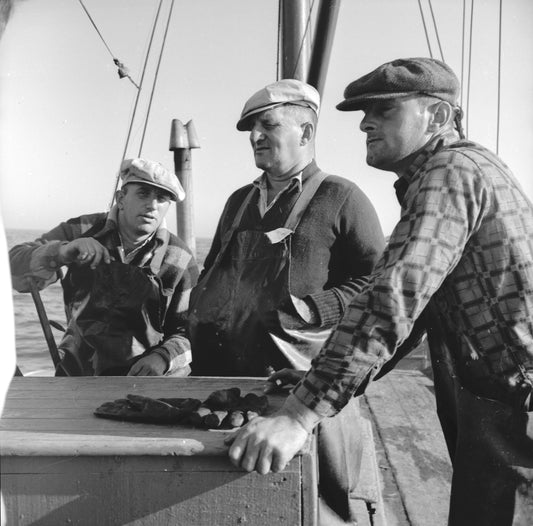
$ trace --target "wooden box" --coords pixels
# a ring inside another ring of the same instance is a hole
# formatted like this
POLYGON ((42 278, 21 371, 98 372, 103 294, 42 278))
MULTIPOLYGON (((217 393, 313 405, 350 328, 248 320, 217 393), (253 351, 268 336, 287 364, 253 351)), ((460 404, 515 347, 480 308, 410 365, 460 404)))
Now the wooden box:
MULTIPOLYGON (((15 378, 12 382, 0 428, 2 490, 9 525, 151 525, 208 526, 242 525, 310 526, 316 524, 316 451, 313 437, 303 452, 293 459, 284 471, 263 476, 238 470, 229 462, 224 441, 227 432, 192 429, 184 426, 162 426, 100 419, 93 415, 94 409, 103 403, 134 393, 152 397, 191 397, 204 399, 215 389, 239 386, 243 394, 250 392, 261 394, 265 381, 256 379, 206 378, 85 377, 81 378, 15 378)), ((269 396, 272 413, 283 403, 283 396, 269 396)))

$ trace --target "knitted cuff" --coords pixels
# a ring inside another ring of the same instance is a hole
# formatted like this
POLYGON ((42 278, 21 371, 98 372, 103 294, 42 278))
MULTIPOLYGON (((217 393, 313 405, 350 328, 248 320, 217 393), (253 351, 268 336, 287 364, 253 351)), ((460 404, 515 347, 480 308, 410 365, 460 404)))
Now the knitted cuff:
POLYGON ((319 327, 327 327, 338 323, 344 310, 343 305, 338 295, 334 289, 327 290, 312 294, 305 297, 305 300, 310 299, 319 317, 319 327))

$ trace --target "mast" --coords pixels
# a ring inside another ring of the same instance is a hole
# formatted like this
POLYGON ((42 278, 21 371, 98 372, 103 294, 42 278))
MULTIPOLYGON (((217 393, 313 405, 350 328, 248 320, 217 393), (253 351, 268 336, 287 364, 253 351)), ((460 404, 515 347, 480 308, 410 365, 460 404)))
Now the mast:
POLYGON ((322 97, 323 95, 336 26, 340 7, 341 0, 321 0, 317 16, 315 35, 307 80, 307 83, 315 87, 322 97))
POLYGON ((279 60, 280 64, 279 79, 292 78, 303 81, 306 81, 309 64, 310 47, 309 18, 309 0, 280 0, 279 4, 280 20, 279 34, 280 44, 280 55, 279 60))

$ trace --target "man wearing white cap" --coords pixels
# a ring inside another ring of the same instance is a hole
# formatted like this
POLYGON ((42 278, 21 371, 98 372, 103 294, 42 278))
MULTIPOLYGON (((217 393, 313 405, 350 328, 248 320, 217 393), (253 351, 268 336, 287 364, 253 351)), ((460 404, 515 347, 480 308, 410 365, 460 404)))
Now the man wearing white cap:
MULTIPOLYGON (((322 172, 315 163, 315 136, 320 102, 318 92, 311 86, 296 80, 286 79, 269 85, 257 92, 246 103, 236 127, 241 131, 249 131, 256 166, 264 172, 255 181, 234 192, 230 197, 223 212, 198 285, 192 292, 189 316, 193 374, 223 376, 268 376, 272 370, 307 370, 352 297, 365 282, 361 278, 370 273, 384 246, 384 239, 374 208, 359 188, 348 180, 322 172)), ((357 405, 351 405, 336 418, 325 423, 319 430, 320 494, 320 517, 323 524, 353 524, 355 506, 349 495, 357 482, 361 451, 357 405)))
POLYGON ((138 158, 125 160, 121 167, 122 185, 116 196, 116 203, 110 212, 85 215, 68 220, 33 242, 15 246, 10 252, 13 286, 19 292, 30 291, 30 278, 41 290, 61 277, 66 308, 68 325, 59 347, 62 359, 56 370, 56 375, 187 375, 190 370, 190 344, 185 335, 185 320, 190 290, 196 283, 198 270, 190 249, 166 229, 164 219, 172 201, 184 199, 184 192, 176 176, 157 162, 138 158), (61 268, 66 266, 69 270, 63 277, 61 268))

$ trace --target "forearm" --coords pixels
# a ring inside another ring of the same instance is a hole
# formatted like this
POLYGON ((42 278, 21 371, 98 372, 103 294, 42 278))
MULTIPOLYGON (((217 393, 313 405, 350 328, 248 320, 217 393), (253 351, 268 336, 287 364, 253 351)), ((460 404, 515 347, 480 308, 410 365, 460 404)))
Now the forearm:
POLYGON ((29 292, 30 288, 29 279, 33 279, 39 289, 44 288, 58 279, 57 273, 63 264, 60 257, 60 251, 61 245, 66 241, 57 241, 44 242, 39 240, 32 243, 25 243, 12 248, 9 254, 10 259, 13 287, 19 292, 29 292))
POLYGON ((350 279, 338 286, 309 295, 304 298, 317 315, 317 326, 322 327, 327 327, 338 323, 351 299, 353 297, 362 291, 364 287, 368 282, 367 276, 355 279, 350 279))

